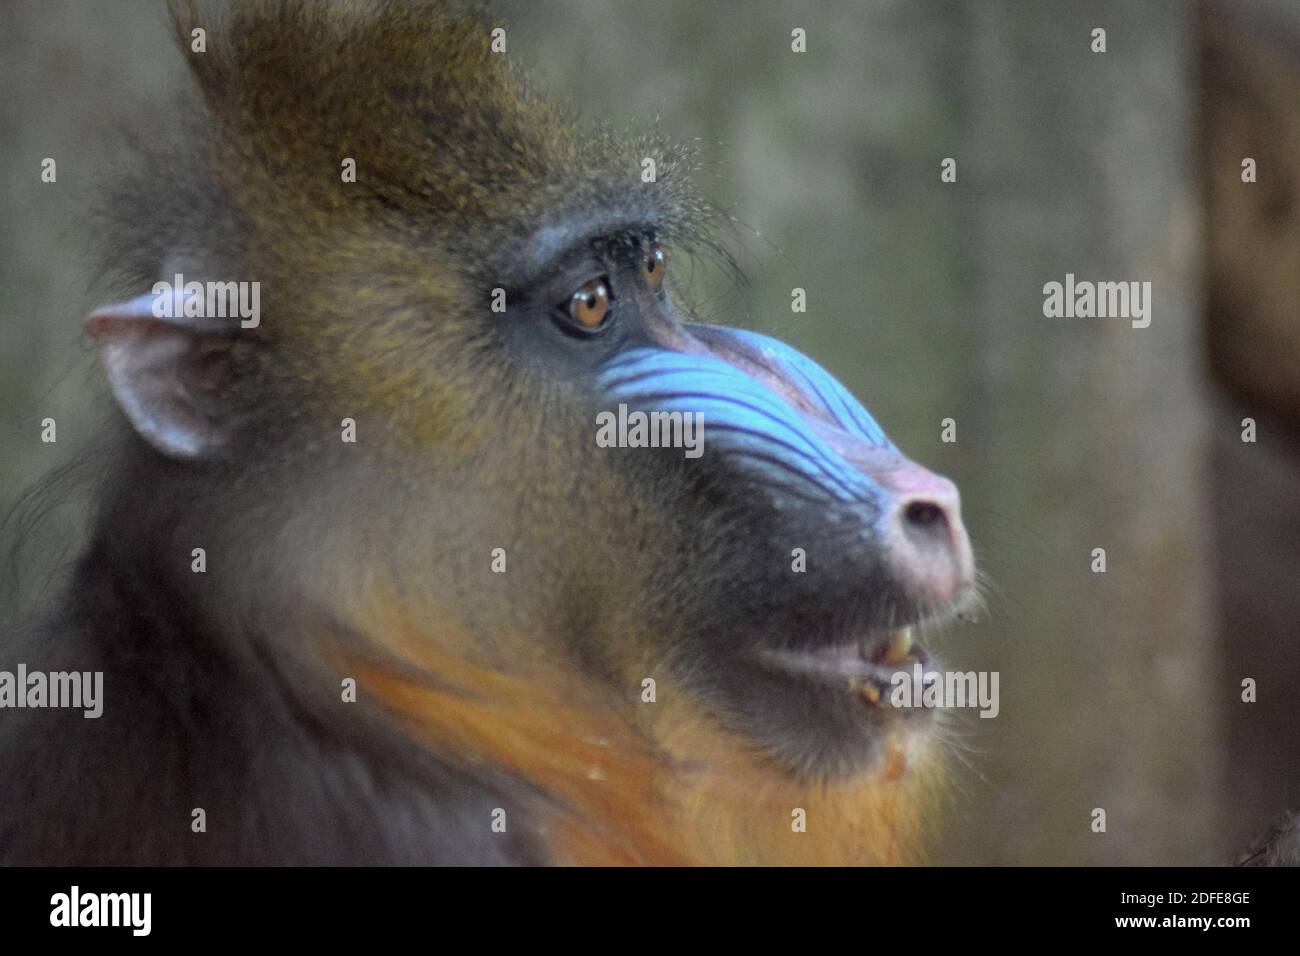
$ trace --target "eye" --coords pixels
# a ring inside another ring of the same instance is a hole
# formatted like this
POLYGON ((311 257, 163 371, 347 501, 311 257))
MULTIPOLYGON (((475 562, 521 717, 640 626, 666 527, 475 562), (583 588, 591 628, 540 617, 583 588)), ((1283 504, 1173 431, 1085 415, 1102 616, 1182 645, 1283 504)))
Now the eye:
POLYGON ((642 263, 642 273, 653 291, 658 292, 662 287, 666 270, 666 257, 660 246, 652 245, 642 263))
POLYGON ((568 317, 584 331, 596 331, 606 322, 610 309, 611 295, 604 277, 588 281, 571 295, 568 305, 568 317))

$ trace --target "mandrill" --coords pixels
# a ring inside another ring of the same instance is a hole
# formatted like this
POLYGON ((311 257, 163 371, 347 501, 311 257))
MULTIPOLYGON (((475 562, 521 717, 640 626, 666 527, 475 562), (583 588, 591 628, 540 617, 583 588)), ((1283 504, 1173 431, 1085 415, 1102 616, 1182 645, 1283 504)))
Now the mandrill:
POLYGON ((116 284, 88 319, 120 424, 94 460, 92 528, 57 609, 3 636, 0 668, 103 673, 102 717, 58 709, 0 709, 0 862, 60 864, 644 864, 891 863, 915 860, 942 794, 942 746, 933 710, 892 706, 890 679, 928 661, 911 628, 962 608, 972 593, 973 563, 954 485, 903 457, 860 403, 810 358, 765 335, 694 322, 672 275, 674 258, 720 253, 723 218, 692 187, 693 152, 652 137, 626 139, 588 128, 536 97, 492 44, 492 26, 441 3, 247 2, 173 7, 194 87, 135 158, 107 204, 105 268, 116 284), (611 415, 647 435, 598 436, 611 415), (698 422, 697 455, 675 442, 698 422))

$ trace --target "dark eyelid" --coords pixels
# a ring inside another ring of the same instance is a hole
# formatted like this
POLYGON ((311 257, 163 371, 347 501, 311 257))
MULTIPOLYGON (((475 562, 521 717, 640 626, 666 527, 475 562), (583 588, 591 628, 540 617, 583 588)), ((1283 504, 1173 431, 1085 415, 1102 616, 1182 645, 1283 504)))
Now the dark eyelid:
POLYGON ((544 269, 534 274, 533 279, 525 284, 535 297, 534 301, 553 309, 566 310, 576 291, 593 279, 603 279, 612 303, 620 297, 610 274, 626 259, 630 259, 633 266, 653 248, 663 249, 654 225, 638 224, 610 233, 585 236, 548 260, 544 269))
POLYGON ((588 257, 575 259, 557 266, 531 284, 529 291, 537 304, 566 307, 573 295, 588 281, 606 275, 607 267, 598 260, 588 257))

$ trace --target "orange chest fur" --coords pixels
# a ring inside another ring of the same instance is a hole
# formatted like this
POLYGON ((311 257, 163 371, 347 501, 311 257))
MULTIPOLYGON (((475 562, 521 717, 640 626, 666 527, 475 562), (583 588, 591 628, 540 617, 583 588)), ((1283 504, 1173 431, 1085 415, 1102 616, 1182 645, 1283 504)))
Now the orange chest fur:
POLYGON ((629 714, 583 704, 592 698, 580 677, 558 672, 522 678, 478 667, 429 651, 427 643, 402 641, 402 656, 440 678, 436 683, 414 680, 385 667, 354 660, 350 666, 363 686, 393 718, 394 726, 451 762, 471 768, 491 768, 523 782, 533 797, 521 814, 558 864, 848 865, 900 864, 914 861, 937 808, 941 776, 933 742, 924 736, 887 742, 879 769, 842 783, 802 783, 748 751, 745 745, 689 704, 663 705, 649 725, 634 726, 629 714))

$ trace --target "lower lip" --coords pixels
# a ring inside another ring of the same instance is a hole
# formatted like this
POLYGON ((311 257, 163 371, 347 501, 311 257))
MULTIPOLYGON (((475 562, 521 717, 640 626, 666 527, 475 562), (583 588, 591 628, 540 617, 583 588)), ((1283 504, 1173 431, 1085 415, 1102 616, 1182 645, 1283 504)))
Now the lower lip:
MULTIPOLYGON (((872 659, 862 655, 859 643, 840 648, 813 652, 801 651, 768 651, 762 655, 765 665, 791 675, 842 686, 859 696, 869 704, 878 705, 889 687, 894 675, 917 664, 924 665, 929 657, 922 648, 911 640, 910 628, 890 632, 883 653, 878 650, 872 659)), ((883 638, 873 642, 878 646, 883 638)))

